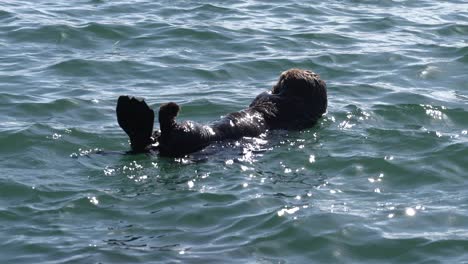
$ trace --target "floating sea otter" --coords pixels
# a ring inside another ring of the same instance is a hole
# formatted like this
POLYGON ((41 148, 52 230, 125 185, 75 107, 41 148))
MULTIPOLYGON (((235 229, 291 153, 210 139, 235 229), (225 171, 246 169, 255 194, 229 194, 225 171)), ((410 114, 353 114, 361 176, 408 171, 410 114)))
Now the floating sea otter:
POLYGON ((175 119, 180 109, 178 105, 172 102, 161 105, 159 112, 160 131, 153 132, 154 112, 142 99, 126 96, 119 96, 116 110, 118 122, 121 128, 126 132, 130 139, 131 147, 133 152, 144 152, 157 149, 162 156, 182 156, 202 149, 212 142, 230 139, 238 139, 244 137, 255 137, 270 129, 300 129, 313 126, 326 111, 327 105, 327 96, 326 85, 317 74, 307 70, 297 69, 291 69, 282 73, 278 81, 270 91, 262 93, 255 98, 248 108, 240 111, 231 113, 213 123, 204 125, 189 121, 177 123, 175 119))

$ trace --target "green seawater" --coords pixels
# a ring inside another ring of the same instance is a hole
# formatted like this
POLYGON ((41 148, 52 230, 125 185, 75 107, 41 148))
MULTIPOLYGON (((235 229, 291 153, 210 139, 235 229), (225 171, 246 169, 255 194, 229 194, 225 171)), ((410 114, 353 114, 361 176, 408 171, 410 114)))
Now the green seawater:
POLYGON ((23 1, 0 1, 0 237, 0 263, 468 263, 468 2, 461 0, 434 1, 422 0, 231 1, 55 0, 23 1), (183 159, 162 158, 156 155, 124 155, 129 148, 126 135, 118 126, 115 116, 116 101, 119 95, 128 94, 143 97, 156 110, 162 102, 174 101, 182 106, 181 118, 207 123, 225 114, 246 107, 257 94, 271 88, 281 72, 293 67, 312 69, 328 83, 329 110, 315 127, 301 131, 271 131, 263 137, 217 144, 183 159))

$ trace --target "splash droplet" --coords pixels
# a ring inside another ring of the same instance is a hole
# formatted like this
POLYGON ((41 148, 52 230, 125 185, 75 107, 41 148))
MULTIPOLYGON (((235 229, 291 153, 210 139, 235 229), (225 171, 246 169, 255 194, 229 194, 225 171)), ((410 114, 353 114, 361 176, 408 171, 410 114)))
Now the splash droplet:
POLYGON ((282 209, 277 212, 277 215, 281 217, 282 216, 286 214, 293 214, 300 210, 300 208, 298 207, 294 207, 289 209, 285 208, 282 209))
POLYGON ((315 160, 315 155, 310 155, 309 158, 309 162, 311 163, 315 163, 316 159, 315 160))
POLYGON ((189 188, 193 188, 194 186, 194 182, 191 180, 187 182, 187 184, 189 188))
POLYGON ((89 200, 92 204, 97 205, 99 204, 99 200, 94 196, 92 197, 88 197, 89 200))

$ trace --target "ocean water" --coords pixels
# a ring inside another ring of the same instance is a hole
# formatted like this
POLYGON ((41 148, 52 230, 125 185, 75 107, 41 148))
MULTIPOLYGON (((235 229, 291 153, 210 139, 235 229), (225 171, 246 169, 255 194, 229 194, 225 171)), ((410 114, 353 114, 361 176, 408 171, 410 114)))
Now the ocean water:
POLYGON ((395 0, 381 1, 352 0, 300 1, 159 1, 137 0, 25 1, 0 1, 0 223, 0 263, 468 263, 468 3, 464 1, 395 0), (156 155, 124 155, 129 148, 126 135, 118 126, 115 116, 116 101, 119 95, 128 94, 143 97, 156 110, 161 103, 173 100, 182 106, 181 119, 209 122, 224 114, 245 108, 257 94, 271 88, 281 72, 292 67, 312 69, 328 83, 329 109, 316 127, 301 131, 271 131, 264 136, 217 144, 183 159, 162 158, 156 155))

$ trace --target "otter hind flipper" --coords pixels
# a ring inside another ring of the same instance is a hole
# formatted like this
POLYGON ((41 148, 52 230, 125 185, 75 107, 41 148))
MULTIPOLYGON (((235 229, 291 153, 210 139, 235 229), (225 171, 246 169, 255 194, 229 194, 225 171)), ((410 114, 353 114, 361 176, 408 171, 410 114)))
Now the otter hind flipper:
POLYGON ((126 132, 130 139, 132 150, 138 152, 145 151, 151 143, 151 137, 153 132, 154 118, 154 111, 145 103, 145 99, 127 96, 120 96, 117 103, 116 112, 119 126, 126 132))

